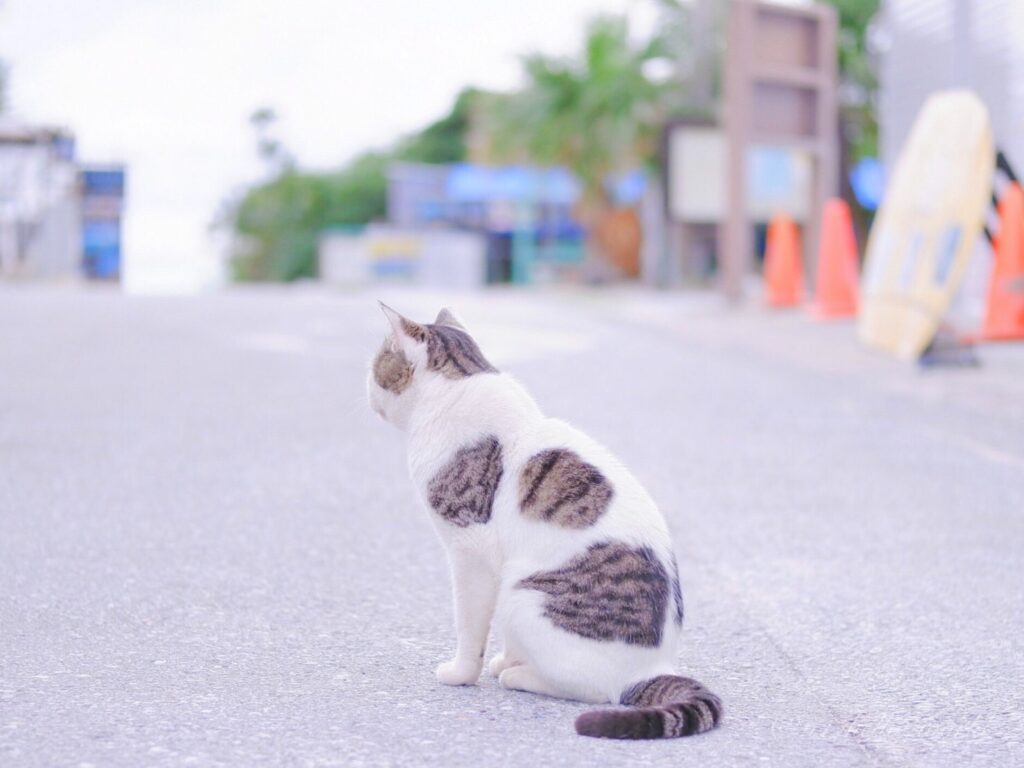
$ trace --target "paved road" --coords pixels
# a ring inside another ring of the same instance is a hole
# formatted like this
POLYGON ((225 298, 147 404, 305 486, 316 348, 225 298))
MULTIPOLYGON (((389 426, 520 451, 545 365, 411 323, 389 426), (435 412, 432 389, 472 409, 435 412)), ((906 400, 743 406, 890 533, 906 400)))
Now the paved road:
MULTIPOLYGON (((721 694, 728 712, 723 728, 707 736, 668 743, 617 743, 580 739, 571 729, 581 705, 500 690, 490 678, 472 689, 436 685, 431 670, 452 648, 446 566, 405 475, 400 436, 368 413, 362 401, 365 359, 379 343, 384 325, 370 298, 298 289, 192 299, 124 299, 107 292, 0 290, 0 766, 415 765, 462 766, 1021 765, 1024 750, 1024 349, 987 348, 982 370, 916 371, 862 351, 847 324, 815 326, 798 316, 723 311, 714 301, 635 293, 492 294, 458 301, 496 363, 518 374, 548 411, 570 419, 616 449, 660 499, 676 538, 688 603, 679 665, 721 694)), ((389 301, 415 315, 437 308, 432 296, 395 294, 389 301)))

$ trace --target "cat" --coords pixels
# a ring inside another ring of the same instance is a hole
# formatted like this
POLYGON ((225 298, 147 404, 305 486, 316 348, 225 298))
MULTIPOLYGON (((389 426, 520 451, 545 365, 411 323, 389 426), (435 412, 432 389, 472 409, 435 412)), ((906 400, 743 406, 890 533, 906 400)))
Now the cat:
POLYGON ((381 417, 407 433, 409 471, 449 557, 454 594, 457 647, 454 658, 436 667, 436 679, 447 685, 477 684, 493 620, 503 648, 488 664, 502 687, 591 703, 620 703, 635 708, 591 710, 576 718, 576 732, 587 736, 632 739, 684 736, 711 730, 724 712, 719 698, 698 682, 672 672, 684 609, 676 565, 665 520, 638 480, 601 445, 568 424, 545 416, 521 384, 489 363, 465 327, 448 308, 441 311, 433 324, 419 324, 381 303, 391 331, 371 364, 367 384, 370 406, 381 417))

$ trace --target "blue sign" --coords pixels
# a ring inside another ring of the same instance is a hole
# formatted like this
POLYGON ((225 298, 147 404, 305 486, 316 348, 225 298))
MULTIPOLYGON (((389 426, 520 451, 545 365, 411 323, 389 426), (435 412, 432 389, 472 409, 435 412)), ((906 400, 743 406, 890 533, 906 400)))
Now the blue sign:
POLYGON ((878 158, 863 158, 850 170, 850 182, 856 199, 865 210, 875 211, 880 204, 884 193, 885 181, 884 169, 878 158))
POLYGON ((104 279, 117 278, 120 272, 121 252, 120 219, 97 219, 83 221, 83 238, 84 266, 87 276, 104 279))
POLYGON ((125 171, 121 168, 85 168, 80 173, 80 182, 82 193, 82 240, 83 268, 87 276, 100 279, 116 279, 120 276, 122 256, 121 218, 125 188, 125 171))

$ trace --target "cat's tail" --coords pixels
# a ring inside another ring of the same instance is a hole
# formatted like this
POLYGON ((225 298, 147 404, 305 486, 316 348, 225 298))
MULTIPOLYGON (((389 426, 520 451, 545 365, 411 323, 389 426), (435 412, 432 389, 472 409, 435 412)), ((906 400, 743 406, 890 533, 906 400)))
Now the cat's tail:
POLYGON ((661 675, 626 688, 619 701, 636 709, 609 709, 588 711, 580 715, 575 722, 576 731, 581 735, 596 737, 624 739, 651 739, 687 736, 705 732, 715 727, 722 717, 723 709, 719 698, 700 683, 690 678, 673 675, 661 675))

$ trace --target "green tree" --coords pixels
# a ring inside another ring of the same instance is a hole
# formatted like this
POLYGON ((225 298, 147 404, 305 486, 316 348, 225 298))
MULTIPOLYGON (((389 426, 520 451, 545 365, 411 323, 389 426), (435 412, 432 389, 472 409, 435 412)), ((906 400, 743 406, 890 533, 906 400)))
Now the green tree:
POLYGON ((868 33, 871 21, 879 10, 880 0, 825 0, 836 8, 838 16, 838 62, 840 81, 840 100, 839 123, 841 139, 840 150, 840 173, 841 195, 849 203, 859 242, 865 242, 871 223, 871 213, 863 209, 853 193, 849 180, 850 168, 863 157, 878 157, 877 89, 878 85, 867 44, 868 33))
POLYGON ((854 161, 864 156, 877 156, 878 127, 876 114, 877 80, 867 46, 868 29, 880 6, 880 0, 825 0, 837 10, 839 26, 838 43, 838 60, 841 83, 841 118, 844 140, 847 144, 848 156, 854 161))
POLYGON ((257 153, 269 169, 270 179, 247 190, 237 202, 228 206, 223 220, 234 232, 236 241, 232 255, 234 279, 245 281, 288 281, 315 276, 317 242, 321 232, 329 227, 362 225, 385 217, 387 204, 387 167, 394 160, 430 163, 445 163, 463 161, 466 155, 466 137, 477 92, 467 89, 459 95, 449 113, 423 130, 403 139, 391 151, 363 153, 336 172, 314 173, 299 171, 293 156, 276 137, 274 111, 268 108, 257 110, 249 119, 256 135, 257 153))
POLYGON ((394 153, 396 158, 404 161, 439 164, 451 163, 464 161, 467 156, 467 139, 476 105, 483 92, 470 87, 460 92, 448 114, 419 132, 408 137, 400 142, 394 153))
POLYGON ((250 116, 249 121, 256 134, 257 140, 257 153, 267 166, 274 172, 294 166, 294 159, 276 135, 275 129, 278 119, 276 112, 268 107, 263 107, 254 111, 250 116))
POLYGON ((495 148, 499 158, 524 160, 543 165, 562 165, 572 170, 583 186, 576 213, 587 231, 587 248, 593 257, 590 265, 596 277, 611 265, 626 273, 636 270, 639 256, 639 223, 632 211, 613 212, 604 186, 608 176, 654 162, 660 131, 666 115, 667 97, 674 85, 670 81, 652 79, 647 71, 656 61, 670 68, 669 55, 660 37, 639 44, 630 39, 628 20, 623 16, 598 16, 588 24, 581 54, 570 58, 533 54, 523 59, 527 83, 521 91, 495 101, 491 109, 495 148))
POLYGON ((317 178, 287 170, 273 180, 248 191, 233 213, 233 225, 240 244, 233 258, 233 266, 236 279, 285 281, 315 274, 315 246, 316 228, 323 206, 323 191, 317 178))
POLYGON ((664 116, 664 99, 668 86, 654 82, 644 73, 648 62, 668 57, 660 38, 638 46, 631 41, 626 17, 600 16, 589 23, 582 53, 578 58, 553 57, 537 53, 523 59, 527 82, 523 90, 496 101, 493 115, 496 148, 500 157, 527 159, 536 163, 568 166, 581 180, 588 205, 605 202, 603 183, 609 174, 627 170, 651 158, 656 151, 658 131, 664 116))
POLYGON ((386 211, 386 169, 389 157, 379 153, 367 153, 358 157, 343 170, 335 173, 304 173, 288 168, 271 180, 248 191, 230 213, 231 224, 237 237, 237 247, 232 260, 236 279, 247 281, 257 280, 286 281, 315 276, 317 243, 320 233, 329 227, 364 224, 382 217, 386 211))

